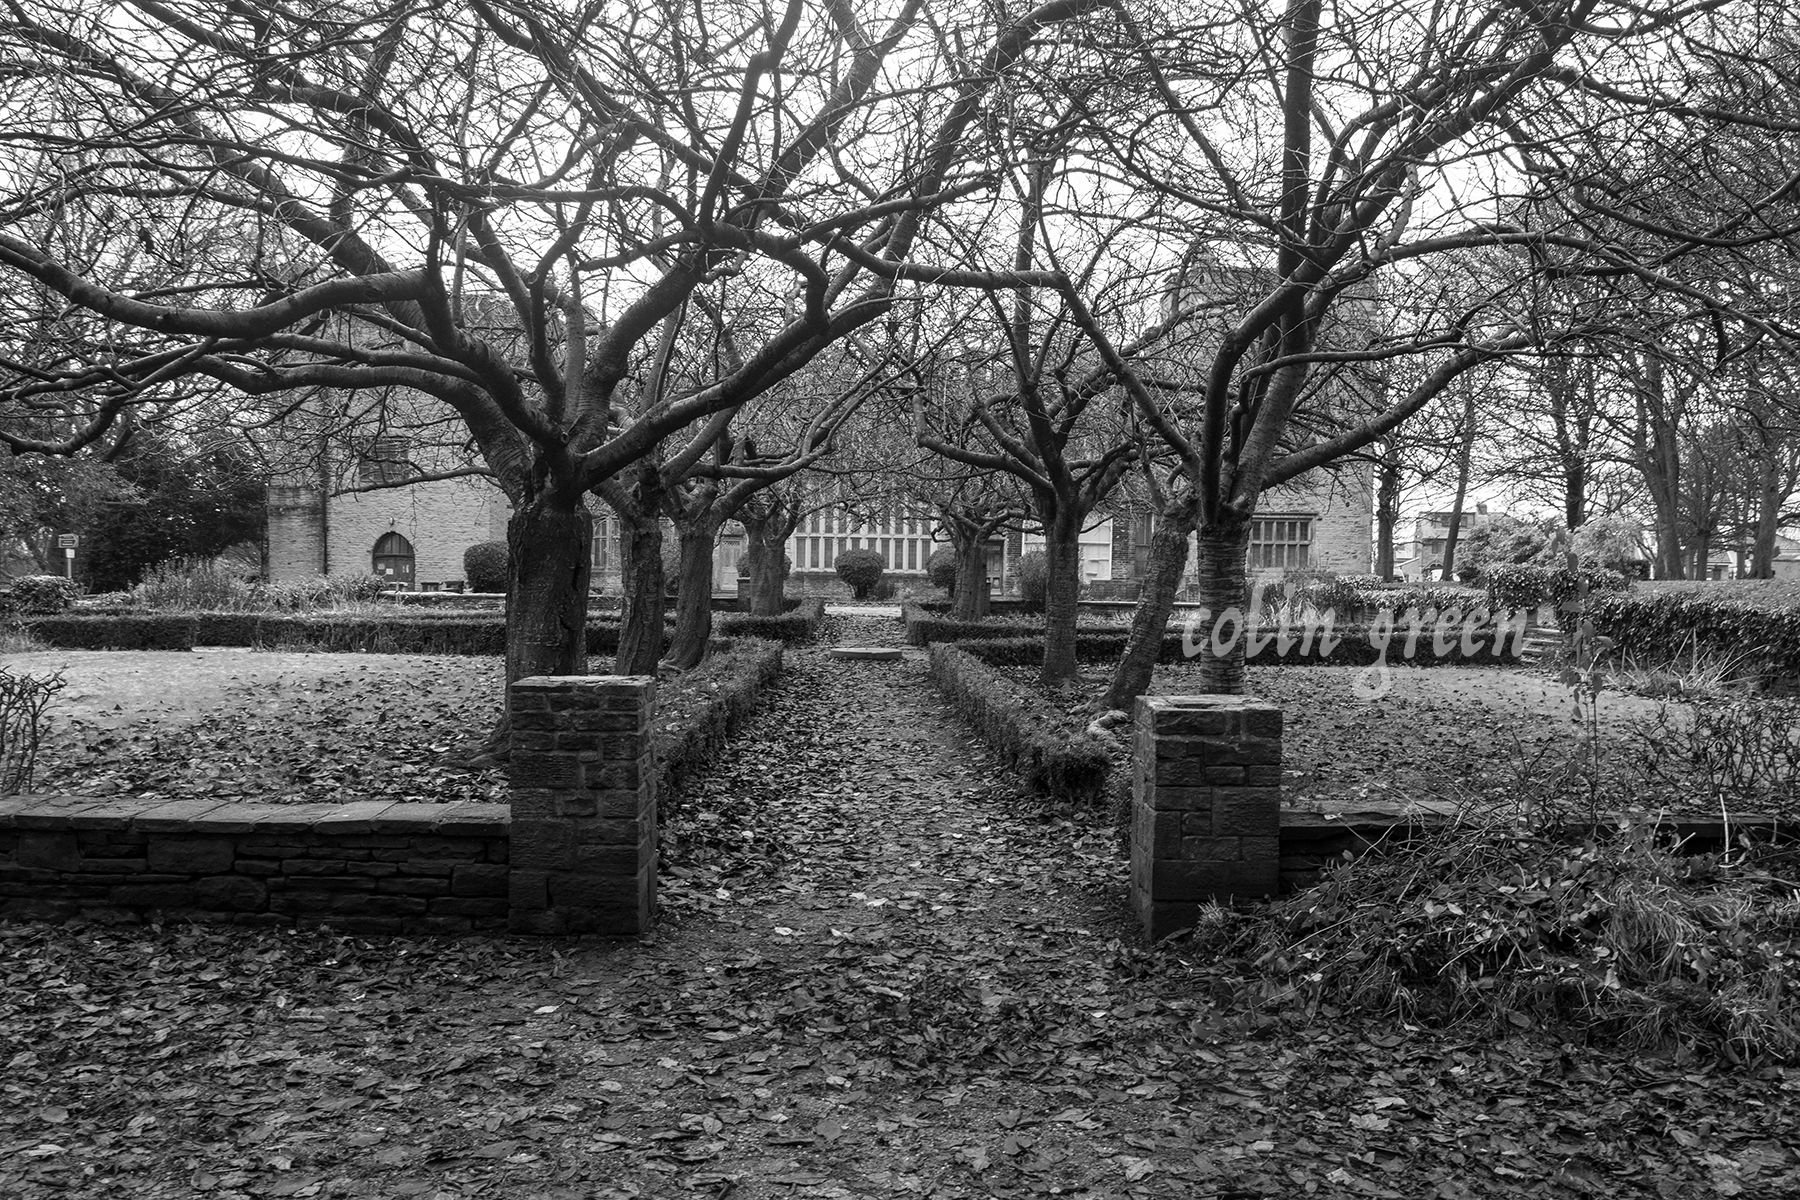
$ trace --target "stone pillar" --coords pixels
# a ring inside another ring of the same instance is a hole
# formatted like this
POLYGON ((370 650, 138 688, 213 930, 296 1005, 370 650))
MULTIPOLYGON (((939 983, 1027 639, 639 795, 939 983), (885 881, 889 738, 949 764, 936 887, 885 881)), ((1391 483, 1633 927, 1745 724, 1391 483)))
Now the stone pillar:
POLYGON ((1138 699, 1135 720, 1131 901, 1151 941, 1193 926, 1200 902, 1273 895, 1279 887, 1281 746, 1282 711, 1277 707, 1245 695, 1146 696, 1138 699))
POLYGON ((634 934, 648 931, 653 916, 656 870, 656 767, 650 724, 655 702, 655 678, 631 676, 561 677, 536 676, 511 684, 509 926, 516 932, 547 934, 634 934))

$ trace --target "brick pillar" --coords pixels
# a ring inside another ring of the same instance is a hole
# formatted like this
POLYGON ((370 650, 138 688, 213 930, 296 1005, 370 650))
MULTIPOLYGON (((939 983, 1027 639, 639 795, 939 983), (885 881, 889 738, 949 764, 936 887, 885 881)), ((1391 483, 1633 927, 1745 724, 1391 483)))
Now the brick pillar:
POLYGON ((1278 889, 1282 710, 1245 695, 1147 696, 1138 699, 1135 720, 1131 891, 1133 906, 1152 941, 1194 925, 1201 901, 1273 895, 1278 889))
POLYGON ((655 678, 616 676, 572 677, 536 676, 511 684, 509 926, 516 932, 547 934, 636 934, 649 930, 654 906, 656 866, 656 766, 650 728, 655 699, 655 678))

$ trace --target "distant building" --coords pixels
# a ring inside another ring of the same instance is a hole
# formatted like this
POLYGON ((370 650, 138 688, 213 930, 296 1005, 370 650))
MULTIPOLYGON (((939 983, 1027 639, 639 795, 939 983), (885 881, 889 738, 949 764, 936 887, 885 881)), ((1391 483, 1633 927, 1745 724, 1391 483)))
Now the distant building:
MULTIPOLYGON (((1412 537, 1409 542, 1396 548, 1395 573, 1407 579, 1435 579, 1441 576, 1453 513, 1447 510, 1424 512, 1415 519, 1412 537)), ((1487 503, 1478 503, 1462 513, 1458 531, 1459 545, 1464 545, 1471 532, 1489 527, 1500 514, 1490 514, 1487 503)))

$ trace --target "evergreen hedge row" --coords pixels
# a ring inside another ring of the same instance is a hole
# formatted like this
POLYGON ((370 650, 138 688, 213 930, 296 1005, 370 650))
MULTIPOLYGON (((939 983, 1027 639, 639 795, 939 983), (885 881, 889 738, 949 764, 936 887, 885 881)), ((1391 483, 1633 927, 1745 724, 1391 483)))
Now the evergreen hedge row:
POLYGON ((1056 800, 1093 803, 1104 795, 1111 762, 1108 745, 1085 731, 1071 735, 1066 724, 1044 709, 1045 702, 961 646, 938 642, 930 647, 928 673, 943 694, 976 730, 1037 791, 1056 800))
POLYGON ((757 704, 767 686, 780 674, 784 663, 781 643, 748 637, 741 642, 719 644, 702 668, 707 686, 706 701, 666 723, 658 717, 655 733, 664 792, 674 791, 700 769, 715 761, 728 738, 740 729, 757 704))
POLYGON ((1612 639, 1620 655, 1647 666, 1684 662, 1697 651, 1700 658, 1729 661, 1738 676, 1789 677, 1800 675, 1800 605, 1760 603, 1744 599, 1710 596, 1701 591, 1652 591, 1589 597, 1586 613, 1598 634, 1612 639))
POLYGON ((137 614, 125 616, 64 615, 32 618, 22 621, 22 627, 38 640, 53 647, 75 649, 189 651, 196 646, 196 622, 194 617, 162 614, 137 614))
POLYGON ((810 642, 815 638, 825 610, 825 602, 822 598, 795 602, 780 616, 758 616, 746 613, 722 613, 715 620, 716 630, 723 636, 769 639, 790 645, 810 642))

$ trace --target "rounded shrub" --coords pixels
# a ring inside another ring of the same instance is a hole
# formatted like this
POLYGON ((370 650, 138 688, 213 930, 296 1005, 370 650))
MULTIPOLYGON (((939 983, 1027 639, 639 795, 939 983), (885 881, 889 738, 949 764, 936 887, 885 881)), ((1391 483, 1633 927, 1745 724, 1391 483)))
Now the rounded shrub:
POLYGON ((872 591, 880 581, 886 565, 881 555, 873 550, 860 549, 846 551, 835 558, 835 571, 852 589, 854 598, 858 600, 867 599, 872 591))
POLYGON ((476 544, 467 548, 463 555, 464 575, 468 589, 473 592, 506 592, 510 576, 510 554, 506 543, 496 541, 476 544))
POLYGON ((957 555, 951 546, 942 546, 932 551, 927 560, 926 567, 927 576, 931 584, 953 594, 957 573, 957 555))
POLYGON ((53 575, 31 575, 14 579, 10 586, 10 602, 15 611, 37 614, 62 612, 72 605, 77 593, 77 585, 67 578, 53 575))

